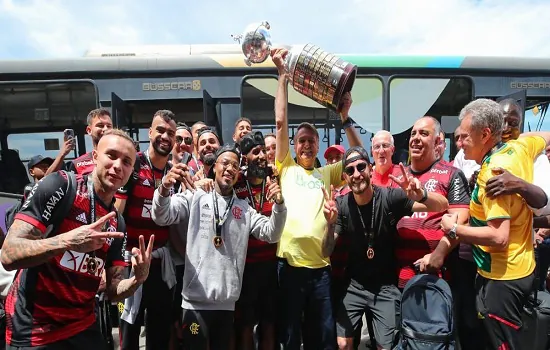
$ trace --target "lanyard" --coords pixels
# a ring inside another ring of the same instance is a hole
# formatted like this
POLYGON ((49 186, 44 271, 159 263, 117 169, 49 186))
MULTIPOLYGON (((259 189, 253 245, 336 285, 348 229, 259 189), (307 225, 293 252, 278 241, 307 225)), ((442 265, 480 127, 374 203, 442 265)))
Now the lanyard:
POLYGON ((368 248, 371 249, 373 245, 374 237, 374 227, 375 205, 375 196, 373 192, 372 204, 372 208, 371 221, 370 229, 368 231, 363 219, 361 211, 357 205, 357 209, 361 223, 363 227, 364 233, 366 235, 367 239, 368 248))
MULTIPOLYGON (((90 204, 90 209, 89 216, 90 224, 93 224, 96 220, 96 206, 95 195, 93 185, 92 174, 90 174, 87 181, 89 202, 90 204)), ((86 266, 87 272, 91 274, 95 274, 98 268, 99 264, 98 260, 96 258, 96 251, 88 252, 89 256, 86 266)), ((102 228, 102 232, 104 232, 108 229, 109 225, 109 221, 108 220, 102 228)))
POLYGON ((221 230, 223 225, 227 218, 229 210, 230 210, 233 204, 234 198, 234 193, 232 196, 227 206, 223 215, 224 216, 220 218, 216 192, 212 190, 214 208, 215 222, 214 222, 216 230, 216 237, 221 237, 221 230))
MULTIPOLYGON (((265 178, 262 183, 262 189, 260 201, 259 205, 259 209, 256 210, 260 213, 264 210, 263 209, 265 194, 265 189, 266 183, 265 178)), ((246 179, 246 184, 249 197, 252 206, 256 209, 256 205, 249 181, 247 180, 246 179)))
MULTIPOLYGON (((147 150, 144 154, 150 169, 151 169, 152 178, 153 182, 153 187, 156 189, 158 186, 156 182, 155 173, 155 171, 149 156, 148 152, 147 150)), ((162 182, 162 180, 167 173, 167 165, 169 164, 166 164, 162 172, 163 172, 163 174, 161 180, 162 182)))

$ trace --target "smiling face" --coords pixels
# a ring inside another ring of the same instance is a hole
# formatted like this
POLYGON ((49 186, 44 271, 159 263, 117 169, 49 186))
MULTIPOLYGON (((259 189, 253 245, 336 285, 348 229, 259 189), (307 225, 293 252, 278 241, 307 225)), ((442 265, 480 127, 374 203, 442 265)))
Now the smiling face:
POLYGON ((436 133, 434 121, 430 118, 420 118, 414 125, 412 129, 409 143, 409 147, 411 162, 427 160, 432 164, 436 159, 436 153, 435 149, 439 142, 439 135, 436 133))
POLYGON ((176 128, 176 124, 174 120, 167 121, 160 116, 155 116, 153 120, 152 124, 149 130, 149 137, 150 143, 154 151, 159 155, 165 157, 169 155, 173 148, 175 142, 176 128))
POLYGON ((319 147, 319 141, 318 137, 313 130, 307 127, 304 127, 299 130, 295 136, 294 145, 295 153, 297 157, 298 164, 307 169, 311 169, 314 168, 315 162, 319 147))
MULTIPOLYGON (((371 173, 371 169, 367 161, 363 159, 358 159, 350 163, 345 166, 343 174, 344 179, 353 193, 358 195, 362 193, 369 188, 370 184, 371 173)), ((360 155, 356 152, 351 152, 346 159, 350 159, 360 155)))
POLYGON ((92 118, 89 125, 85 128, 87 133, 92 139, 93 145, 97 145, 99 141, 105 132, 113 128, 112 119, 108 114, 99 114, 92 118))
POLYGON ((395 148, 392 142, 392 138, 391 134, 387 133, 383 133, 375 136, 372 140, 372 155, 374 160, 375 166, 379 169, 384 169, 392 164, 392 157, 394 153, 395 148))
POLYGON ((251 132, 252 128, 250 122, 247 120, 240 120, 235 127, 233 138, 233 139, 237 144, 241 140, 243 136, 251 132))
POLYGON ((222 193, 227 192, 234 186, 238 179, 240 169, 239 164, 239 159, 237 155, 233 152, 228 151, 221 154, 217 159, 214 166, 215 181, 222 192, 222 193))
POLYGON ((133 171, 134 163, 136 159, 136 151, 132 141, 124 137, 111 134, 107 134, 101 138, 96 149, 92 153, 95 166, 95 170, 97 177, 102 185, 103 189, 110 192, 114 192, 121 187, 127 182, 133 171))
POLYGON ((216 150, 220 147, 219 141, 215 134, 210 132, 202 133, 198 139, 198 143, 197 152, 201 161, 205 164, 210 166, 214 163, 215 159, 215 154, 216 150))

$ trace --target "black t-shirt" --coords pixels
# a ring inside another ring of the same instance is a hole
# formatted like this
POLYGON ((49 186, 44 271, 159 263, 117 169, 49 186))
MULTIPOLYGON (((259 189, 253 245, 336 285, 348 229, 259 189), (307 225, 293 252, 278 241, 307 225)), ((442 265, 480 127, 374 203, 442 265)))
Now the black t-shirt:
POLYGON ((374 186, 374 227, 371 246, 374 251, 374 256, 371 260, 367 258, 367 250, 369 246, 369 239, 358 214, 361 212, 365 227, 370 231, 373 201, 363 206, 358 206, 352 192, 336 199, 339 214, 336 225, 335 232, 339 235, 348 236, 350 243, 349 258, 346 273, 347 277, 368 288, 375 288, 382 285, 393 284, 397 283, 396 265, 394 252, 396 244, 397 234, 396 224, 402 217, 411 215, 414 201, 410 200, 402 189, 392 188, 385 188, 374 186))

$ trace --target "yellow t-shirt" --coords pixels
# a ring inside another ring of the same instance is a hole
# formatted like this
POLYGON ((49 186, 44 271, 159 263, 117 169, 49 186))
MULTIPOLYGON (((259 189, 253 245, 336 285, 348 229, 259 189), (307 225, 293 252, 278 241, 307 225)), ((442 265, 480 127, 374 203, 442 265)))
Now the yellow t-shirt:
POLYGON ((491 247, 474 245, 473 250, 474 258, 478 267, 478 273, 485 278, 496 280, 512 280, 526 277, 534 271, 535 265, 532 238, 532 212, 521 195, 502 195, 492 199, 488 198, 485 193, 486 182, 493 176, 491 169, 499 167, 507 170, 512 174, 532 184, 534 169, 534 160, 545 148, 546 144, 543 138, 535 136, 517 138, 504 144, 483 161, 473 193, 470 205, 470 226, 487 226, 488 221, 501 218, 510 219, 509 248, 504 250, 495 247, 491 247))
POLYGON ((324 200, 321 185, 330 193, 330 185, 339 186, 342 182, 342 163, 340 162, 311 170, 307 170, 297 164, 292 157, 289 150, 282 163, 276 160, 276 166, 279 174, 281 190, 284 197, 287 210, 287 216, 284 230, 277 249, 277 256, 286 259, 289 264, 296 267, 321 268, 330 265, 330 258, 323 258, 321 247, 327 224, 323 212, 324 200))

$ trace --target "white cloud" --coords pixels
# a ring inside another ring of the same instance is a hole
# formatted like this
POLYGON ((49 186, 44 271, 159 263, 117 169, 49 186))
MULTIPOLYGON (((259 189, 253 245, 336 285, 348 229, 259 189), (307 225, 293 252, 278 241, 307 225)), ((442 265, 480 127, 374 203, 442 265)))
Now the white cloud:
POLYGON ((546 56, 550 54, 550 45, 546 45, 550 36, 550 21, 544 20, 545 14, 550 13, 550 2, 542 0, 521 1, 499 0, 476 1, 468 0, 425 0, 411 1, 393 0, 379 1, 357 0, 321 0, 265 2, 252 6, 243 0, 224 1, 212 0, 198 2, 126 0, 89 2, 65 0, 0 0, 0 18, 11 35, 1 41, 11 40, 11 45, 0 46, 0 56, 18 56, 17 50, 27 50, 35 57, 56 57, 81 56, 88 48, 114 45, 231 43, 230 34, 241 31, 250 22, 270 20, 275 41, 287 44, 313 42, 328 51, 345 53, 432 54, 521 56, 546 56))

